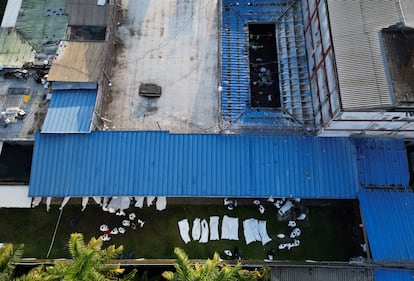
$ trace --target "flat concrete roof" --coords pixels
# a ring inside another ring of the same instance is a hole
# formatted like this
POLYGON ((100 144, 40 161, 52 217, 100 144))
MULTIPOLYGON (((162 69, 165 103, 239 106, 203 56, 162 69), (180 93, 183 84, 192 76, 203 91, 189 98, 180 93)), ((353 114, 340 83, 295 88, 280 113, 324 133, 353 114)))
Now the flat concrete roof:
POLYGON ((6 79, 3 74, 10 70, 0 71, 0 141, 23 140, 34 140, 34 133, 39 130, 47 110, 47 104, 45 98, 48 91, 42 84, 37 84, 30 75, 33 75, 34 70, 30 70, 26 80, 20 81, 15 78, 6 79), (12 118, 12 122, 6 126, 3 126, 4 119, 12 115, 1 114, 10 110, 12 114, 16 108, 24 110, 26 114, 22 119, 12 118))
POLYGON ((217 0, 209 1, 196 1, 144 0, 140 1, 122 0, 122 8, 124 12, 124 17, 118 29, 118 36, 122 46, 118 52, 112 74, 112 85, 106 117, 112 121, 110 128, 118 130, 167 130, 177 133, 208 133, 217 132, 219 123, 218 62, 218 31, 219 7, 217 0), (139 87, 140 83, 150 83, 159 85, 162 89, 162 95, 158 98, 139 96, 139 87))

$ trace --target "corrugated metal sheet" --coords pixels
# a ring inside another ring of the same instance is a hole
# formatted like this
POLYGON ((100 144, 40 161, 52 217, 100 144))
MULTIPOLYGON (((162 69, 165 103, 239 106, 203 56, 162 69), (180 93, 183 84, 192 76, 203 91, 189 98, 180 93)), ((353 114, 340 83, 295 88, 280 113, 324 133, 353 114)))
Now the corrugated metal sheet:
MULTIPOLYGON (((414 229, 414 193, 410 192, 385 191, 360 191, 359 196, 360 206, 373 260, 378 263, 405 264, 413 264, 414 260, 414 241, 413 237, 414 229)), ((386 171, 382 169, 381 172, 386 171)))
POLYGON ((240 1, 230 0, 223 0, 222 7, 221 46, 221 84, 222 88, 221 97, 221 109, 223 121, 231 127, 239 126, 244 127, 262 127, 278 129, 286 134, 287 130, 302 129, 302 123, 314 128, 313 113, 306 58, 301 10, 299 2, 292 6, 293 1, 285 0, 252 1, 244 0, 240 1), (287 67, 281 70, 286 78, 279 85, 282 91, 281 97, 283 110, 268 108, 252 108, 251 101, 250 85, 248 25, 255 23, 276 23, 279 38, 278 40, 279 68, 282 63, 287 67))
POLYGON ((67 16, 64 10, 66 0, 23 0, 16 24, 16 28, 30 43, 36 50, 38 52, 45 52, 50 53, 56 51, 60 40, 64 40, 67 24, 67 16))
MULTIPOLYGON (((356 150, 352 142, 346 138, 279 137, 221 135, 177 135, 164 132, 94 131, 89 134, 38 134, 36 137, 30 183, 30 196, 129 196, 133 195, 196 196, 266 197, 271 195, 276 196, 292 196, 306 198, 355 198, 358 190, 358 182, 356 158, 356 150)), ((384 160, 384 170, 388 166, 384 160)))
POLYGON ((362 0, 346 1, 328 0, 328 4, 333 43, 337 67, 342 105, 344 109, 383 106, 392 104, 392 94, 390 91, 390 81, 388 81, 386 75, 380 35, 379 31, 384 28, 401 21, 395 1, 373 0, 362 0))
POLYGON ((293 266, 280 266, 271 268, 271 272, 272 281, 341 281, 373 281, 373 273, 371 269, 364 268, 346 267, 320 267, 313 265, 312 267, 308 266, 307 267, 293 266))
POLYGON ((107 26, 109 22, 110 17, 110 9, 113 5, 105 5, 106 1, 88 0, 67 0, 66 5, 66 12, 69 16, 68 23, 69 25, 82 26, 107 26), (104 5, 100 5, 99 2, 103 2, 104 5))
POLYGON ((63 90, 53 91, 51 102, 49 106, 45 120, 42 127, 42 133, 88 133, 91 129, 93 115, 97 94, 97 90, 89 90, 84 89, 80 90, 63 90))
POLYGON ((78 42, 63 41, 60 44, 52 65, 49 72, 48 81, 74 82, 98 82, 103 74, 103 68, 107 46, 105 42, 78 42))
POLYGON ((15 0, 13 1, 7 1, 7 5, 5 10, 1 24, 1 27, 4 28, 15 27, 19 11, 21 6, 22 0, 15 0))
POLYGON ((7 68, 18 68, 22 67, 26 62, 34 62, 35 52, 32 46, 14 29, 6 29, 0 28, 0 66, 7 68))
POLYGON ((357 149, 357 160, 359 173, 360 185, 364 187, 382 187, 395 188, 397 187, 404 188, 408 186, 410 177, 408 163, 406 147, 403 139, 386 139, 374 138, 370 139, 364 138, 354 139, 357 149), (388 169, 382 170, 384 161, 388 161, 388 169))
POLYGON ((396 269, 374 269, 374 281, 410 281, 414 280, 414 270, 396 269))
POLYGON ((414 1, 410 0, 399 0, 399 1, 401 4, 403 15, 404 19, 405 17, 406 24, 407 26, 414 27, 414 1))

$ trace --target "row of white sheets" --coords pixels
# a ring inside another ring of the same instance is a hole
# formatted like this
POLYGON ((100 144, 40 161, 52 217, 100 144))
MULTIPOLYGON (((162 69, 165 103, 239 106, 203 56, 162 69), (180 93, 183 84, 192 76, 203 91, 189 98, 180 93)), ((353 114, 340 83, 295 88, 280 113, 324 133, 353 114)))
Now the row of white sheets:
POLYGON ((269 236, 267 232, 267 222, 265 221, 260 221, 256 219, 252 218, 243 221, 244 235, 246 243, 246 245, 250 244, 250 243, 258 241, 262 242, 262 246, 266 244, 272 240, 269 236))
MULTIPOLYGON (((186 244, 192 241, 199 241, 199 243, 206 243, 210 240, 219 240, 219 232, 218 228, 219 224, 219 216, 210 216, 209 224, 206 219, 194 218, 191 230, 191 237, 190 234, 190 227, 188 219, 179 220, 178 224, 180 235, 182 239, 186 244)), ((256 241, 260 241, 264 245, 272 240, 267 233, 267 222, 252 218, 243 221, 244 234, 245 240, 247 245, 256 241)), ((238 232, 239 228, 239 218, 230 217, 225 215, 222 220, 221 229, 221 239, 226 240, 239 240, 238 232)))
MULTIPOLYGON (((186 244, 192 240, 197 241, 200 243, 206 243, 210 240, 218 240, 220 239, 218 227, 219 227, 219 216, 211 216, 208 223, 206 219, 195 218, 192 225, 190 238, 190 227, 188 219, 183 219, 178 222, 179 231, 182 239, 186 244)), ((225 215, 222 221, 222 228, 221 239, 234 240, 239 240, 238 235, 238 227, 239 223, 238 218, 229 217, 225 215)))
MULTIPOLYGON (((159 211, 165 210, 167 205, 167 201, 166 197, 162 197, 148 196, 146 199, 147 207, 149 207, 153 205, 153 202, 156 198, 156 209, 159 211)), ((141 209, 143 208, 144 204, 145 197, 139 196, 135 196, 137 197, 134 197, 136 201, 135 206, 141 209)))

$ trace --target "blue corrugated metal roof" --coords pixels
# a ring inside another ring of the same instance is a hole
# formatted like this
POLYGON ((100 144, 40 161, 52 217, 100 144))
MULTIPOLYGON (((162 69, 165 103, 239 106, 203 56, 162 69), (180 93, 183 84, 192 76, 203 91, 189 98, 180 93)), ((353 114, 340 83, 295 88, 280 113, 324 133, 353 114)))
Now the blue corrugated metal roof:
MULTIPOLYGON (((306 198, 356 198, 359 187, 355 145, 349 138, 320 138, 304 136, 271 136, 168 134, 168 132, 94 131, 89 134, 36 134, 30 184, 30 196, 130 196, 134 195, 195 196, 220 196, 243 197, 290 196, 306 198)), ((382 169, 390 169, 388 162, 384 158, 382 169)))
POLYGON ((400 192, 384 190, 369 191, 364 190, 359 193, 359 198, 362 215, 373 259, 375 262, 386 263, 414 263, 414 241, 413 237, 414 231, 414 193, 406 191, 400 192))
POLYGON ((414 270, 396 269, 374 269, 374 281, 410 281, 414 280, 414 270))
POLYGON ((353 144, 346 138, 284 137, 228 135, 190 135, 170 134, 166 132, 94 131, 89 134, 37 134, 35 144, 30 184, 30 196, 110 196, 153 195, 176 196, 224 196, 241 197, 292 196, 306 198, 355 198, 358 190, 358 174, 355 156, 356 150, 353 144))
POLYGON ((361 186, 373 188, 380 187, 382 188, 387 187, 391 188, 402 187, 404 188, 408 186, 410 177, 409 172, 407 154, 405 144, 403 139, 355 138, 354 140, 356 144, 358 154, 357 159, 360 182, 361 186), (391 169, 383 170, 382 171, 384 158, 388 163, 391 169))
POLYGON ((42 128, 42 133, 86 133, 91 131, 91 123, 96 100, 97 93, 97 89, 78 89, 76 90, 57 90, 53 91, 51 102, 44 122, 42 128))

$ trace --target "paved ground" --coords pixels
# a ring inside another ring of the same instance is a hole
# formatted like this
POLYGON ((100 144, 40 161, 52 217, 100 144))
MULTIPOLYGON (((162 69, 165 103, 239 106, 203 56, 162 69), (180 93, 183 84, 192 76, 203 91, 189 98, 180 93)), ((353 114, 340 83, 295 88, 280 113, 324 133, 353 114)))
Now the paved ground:
POLYGON ((218 39, 218 5, 217 0, 208 1, 186 0, 143 0, 137 1, 121 0, 124 13, 124 17, 118 30, 118 37, 122 42, 122 46, 118 53, 112 74, 112 100, 109 104, 107 116, 112 122, 112 129, 119 130, 168 130, 172 132, 197 132, 201 133, 216 132, 218 127, 218 39), (138 90, 140 83, 154 83, 162 87, 162 94, 160 98, 148 98, 138 96, 138 90))

